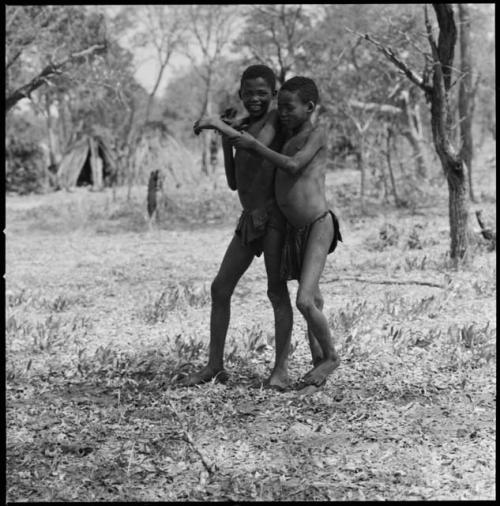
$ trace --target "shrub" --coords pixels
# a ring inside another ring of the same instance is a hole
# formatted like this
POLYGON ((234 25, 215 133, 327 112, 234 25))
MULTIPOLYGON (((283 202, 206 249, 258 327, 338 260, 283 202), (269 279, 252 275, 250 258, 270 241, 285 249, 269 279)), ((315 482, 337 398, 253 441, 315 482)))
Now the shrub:
POLYGON ((34 137, 30 132, 30 125, 27 121, 25 125, 19 125, 6 139, 5 182, 7 191, 15 192, 21 194, 27 194, 33 192, 37 192, 42 191, 44 175, 44 154, 34 137))

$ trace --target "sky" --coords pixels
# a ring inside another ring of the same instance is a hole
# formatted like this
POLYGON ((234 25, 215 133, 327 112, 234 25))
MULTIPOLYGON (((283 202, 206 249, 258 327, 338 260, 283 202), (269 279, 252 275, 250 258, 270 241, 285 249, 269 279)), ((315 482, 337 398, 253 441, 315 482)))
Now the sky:
MULTIPOLYGON (((138 63, 135 77, 140 84, 145 88, 148 93, 152 91, 156 77, 158 73, 158 65, 157 63, 148 51, 138 51, 134 51, 138 63)), ((165 89, 172 77, 177 76, 187 69, 190 63, 185 57, 174 55, 171 60, 171 63, 165 70, 161 80, 159 90, 161 91, 165 89)))
MULTIPOLYGON (((135 75, 138 82, 149 92, 153 89, 154 84, 158 71, 158 65, 151 51, 149 50, 135 48, 124 39, 121 42, 125 47, 133 52, 136 58, 137 69, 135 75)), ((190 60, 186 57, 178 54, 173 54, 170 65, 165 69, 159 89, 160 93, 165 89, 171 79, 189 68, 190 64, 190 60)), ((303 4, 304 10, 314 17, 318 12, 319 4, 303 4)), ((235 22, 235 30, 234 35, 236 35, 243 26, 243 16, 241 16, 239 21, 235 22)), ((115 12, 119 9, 124 7, 124 5, 105 6, 105 8, 111 13, 115 12)), ((244 9, 248 8, 248 4, 240 5, 242 14, 244 9)), ((198 55, 201 57, 201 50, 198 55)))
MULTIPOLYGON (((159 66, 151 49, 141 48, 137 48, 125 38, 120 39, 120 44, 125 48, 131 51, 134 55, 137 69, 134 75, 137 80, 148 92, 152 91, 159 70, 159 66)), ((185 56, 174 53, 168 65, 163 74, 159 89, 160 93, 165 89, 171 79, 176 76, 187 70, 192 62, 185 56)), ((109 14, 113 14, 126 5, 115 5, 103 7, 109 14)), ((193 48, 195 58, 201 56, 201 50, 196 51, 195 45, 193 48)), ((236 24, 235 36, 238 32, 238 30, 243 24, 237 22, 236 24)), ((241 7, 247 7, 242 5, 241 7)))

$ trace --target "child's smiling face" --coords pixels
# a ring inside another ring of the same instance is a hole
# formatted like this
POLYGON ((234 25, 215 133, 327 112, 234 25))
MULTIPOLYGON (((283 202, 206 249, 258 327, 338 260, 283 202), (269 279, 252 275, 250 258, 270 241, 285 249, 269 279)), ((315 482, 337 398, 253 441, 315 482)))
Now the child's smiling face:
POLYGON ((304 103, 295 90, 295 92, 284 90, 279 92, 278 97, 278 111, 281 122, 288 130, 294 130, 307 121, 314 110, 314 103, 311 101, 304 103))
POLYGON ((267 81, 262 77, 255 78, 250 78, 243 81, 240 91, 240 97, 246 110, 247 110, 251 118, 259 118, 267 112, 271 101, 276 92, 272 90, 267 81))

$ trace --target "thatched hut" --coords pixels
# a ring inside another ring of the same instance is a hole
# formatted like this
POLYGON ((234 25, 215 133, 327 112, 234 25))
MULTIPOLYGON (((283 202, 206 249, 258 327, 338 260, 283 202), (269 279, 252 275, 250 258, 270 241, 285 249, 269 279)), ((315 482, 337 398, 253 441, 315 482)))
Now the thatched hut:
POLYGON ((85 135, 70 146, 64 154, 57 170, 57 180, 60 186, 67 188, 78 186, 90 185, 97 189, 107 186, 111 186, 114 180, 116 173, 116 166, 112 152, 110 148, 102 138, 98 136, 85 135))
POLYGON ((165 190, 182 187, 199 182, 201 176, 199 155, 195 155, 185 146, 168 133, 167 129, 156 124, 148 124, 139 137, 134 152, 132 163, 134 174, 133 180, 140 184, 147 184, 150 174, 154 171, 158 171, 158 176, 161 180, 165 190))

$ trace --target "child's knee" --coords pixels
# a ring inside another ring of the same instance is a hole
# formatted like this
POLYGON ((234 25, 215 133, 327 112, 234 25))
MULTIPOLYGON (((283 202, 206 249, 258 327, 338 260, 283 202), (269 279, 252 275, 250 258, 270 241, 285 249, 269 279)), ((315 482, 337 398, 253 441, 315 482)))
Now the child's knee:
POLYGON ((273 305, 278 305, 282 302, 287 300, 288 293, 286 283, 276 284, 268 285, 267 294, 269 299, 273 305))
POLYGON ((315 299, 314 295, 304 292, 300 292, 297 294, 296 305, 297 309, 306 317, 316 308, 315 299))
POLYGON ((232 289, 220 279, 216 277, 212 283, 211 288, 211 296, 213 301, 217 301, 224 302, 230 300, 232 293, 232 289))
POLYGON ((324 300, 321 294, 319 293, 314 296, 314 302, 315 306, 319 309, 322 310, 322 309, 324 305, 324 300))

